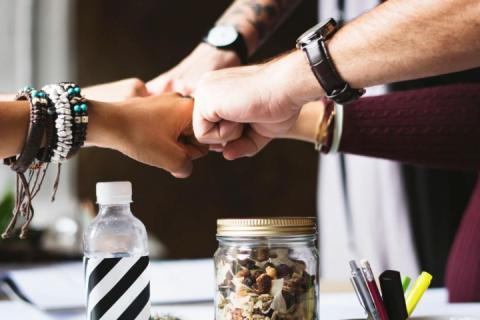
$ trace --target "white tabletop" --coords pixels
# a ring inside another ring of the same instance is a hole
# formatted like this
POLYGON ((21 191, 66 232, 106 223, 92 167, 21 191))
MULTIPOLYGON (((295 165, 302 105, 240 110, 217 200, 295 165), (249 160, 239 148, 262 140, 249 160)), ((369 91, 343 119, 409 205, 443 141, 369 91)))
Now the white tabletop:
MULTIPOLYGON (((157 282, 158 292, 152 291, 162 303, 153 305, 152 311, 161 314, 168 314, 184 320, 191 320, 214 319, 214 313, 213 302, 208 302, 213 296, 213 271, 208 260, 168 262, 153 265, 152 271, 152 283, 157 282), (185 283, 180 286, 181 290, 177 294, 180 303, 174 304, 163 297, 171 297, 172 290, 179 289, 178 277, 174 274, 179 271, 185 283), (164 274, 166 270, 170 277, 160 276, 156 277, 154 273, 164 274), (190 302, 195 298, 200 302, 194 303, 190 302), (203 291, 198 287, 209 288, 203 291)), ((80 265, 57 265, 50 268, 37 268, 25 273, 16 271, 13 279, 22 286, 24 291, 30 291, 30 296, 44 304, 43 308, 39 305, 33 306, 17 301, 0 301, 0 314, 2 319, 75 320, 85 319, 84 311, 77 305, 76 309, 68 309, 60 311, 51 311, 54 304, 62 299, 69 303, 77 301, 74 294, 82 291, 82 271, 80 265), (42 292, 49 292, 49 305, 37 297, 42 292), (65 283, 69 284, 70 290, 63 291, 65 283), (80 288, 75 289, 76 280, 80 288), (54 297, 58 290, 60 295, 54 297)), ((321 282, 319 301, 319 318, 330 320, 365 318, 364 313, 358 302, 357 298, 347 283, 329 283, 321 282)), ((414 312, 414 316, 470 316, 463 318, 441 318, 445 319, 480 320, 471 316, 480 316, 480 303, 462 304, 449 304, 446 289, 429 289, 414 312)), ((69 304, 62 304, 63 308, 69 304)))

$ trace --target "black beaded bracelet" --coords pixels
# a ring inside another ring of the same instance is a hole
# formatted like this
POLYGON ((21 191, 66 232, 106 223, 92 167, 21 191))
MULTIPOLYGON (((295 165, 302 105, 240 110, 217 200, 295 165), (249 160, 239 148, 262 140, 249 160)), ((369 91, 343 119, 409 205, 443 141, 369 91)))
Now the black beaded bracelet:
POLYGON ((46 117, 45 135, 46 139, 46 145, 40 149, 37 155, 37 160, 44 163, 50 163, 53 155, 53 151, 57 142, 57 136, 55 130, 55 123, 57 116, 54 104, 47 95, 46 98, 48 102, 46 117))
POLYGON ((67 93, 71 108, 73 119, 73 124, 72 129, 73 135, 72 146, 68 154, 67 159, 75 156, 85 143, 88 125, 88 108, 87 101, 81 92, 81 88, 77 85, 73 83, 62 83, 67 93))

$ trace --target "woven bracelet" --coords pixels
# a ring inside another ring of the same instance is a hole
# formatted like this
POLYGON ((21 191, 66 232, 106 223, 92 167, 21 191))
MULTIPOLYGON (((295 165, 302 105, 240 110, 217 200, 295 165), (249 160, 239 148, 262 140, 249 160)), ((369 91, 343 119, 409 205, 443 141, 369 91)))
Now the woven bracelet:
POLYGON ((25 221, 21 229, 20 238, 25 238, 30 223, 33 217, 34 213, 32 201, 40 188, 45 174, 45 169, 42 176, 40 173, 43 163, 35 163, 35 157, 40 149, 46 126, 48 103, 45 92, 41 90, 38 91, 30 87, 27 87, 17 93, 16 100, 28 100, 30 104, 30 122, 26 139, 20 155, 5 159, 4 163, 17 173, 17 177, 16 198, 14 210, 12 213, 12 217, 6 229, 2 235, 2 239, 11 237, 19 215, 22 215, 25 221), (24 173, 29 169, 28 179, 24 173))

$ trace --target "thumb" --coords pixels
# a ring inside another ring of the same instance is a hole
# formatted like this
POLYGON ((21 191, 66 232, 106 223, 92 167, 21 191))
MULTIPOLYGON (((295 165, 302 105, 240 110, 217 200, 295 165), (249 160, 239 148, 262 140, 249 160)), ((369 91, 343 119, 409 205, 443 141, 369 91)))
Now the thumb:
POLYGON ((236 140, 230 142, 224 147, 223 152, 224 158, 228 160, 234 160, 243 157, 251 157, 255 155, 265 147, 271 140, 271 138, 264 137, 252 129, 248 128, 242 137, 236 140))

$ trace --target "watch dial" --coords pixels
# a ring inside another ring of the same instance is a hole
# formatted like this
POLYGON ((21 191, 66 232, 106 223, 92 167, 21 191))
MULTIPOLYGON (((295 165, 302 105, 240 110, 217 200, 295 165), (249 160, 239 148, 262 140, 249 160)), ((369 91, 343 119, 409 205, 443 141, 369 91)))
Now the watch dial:
POLYGON ((233 43, 236 39, 238 35, 238 33, 233 26, 217 26, 213 28, 212 28, 208 34, 207 41, 211 44, 215 46, 220 47, 227 46, 233 43))

